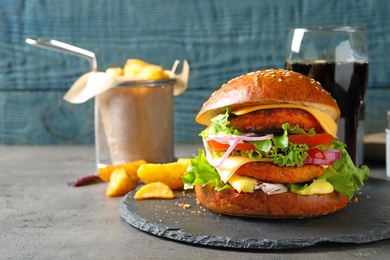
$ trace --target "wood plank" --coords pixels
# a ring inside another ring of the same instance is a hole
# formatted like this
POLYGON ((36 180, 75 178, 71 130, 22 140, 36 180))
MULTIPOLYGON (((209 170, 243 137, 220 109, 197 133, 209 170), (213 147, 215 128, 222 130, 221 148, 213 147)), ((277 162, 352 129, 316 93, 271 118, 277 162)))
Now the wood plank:
POLYGON ((77 57, 36 48, 25 44, 26 37, 39 37, 59 40, 91 50, 97 54, 101 70, 113 66, 122 66, 127 58, 138 58, 170 68, 175 59, 188 59, 191 66, 189 90, 175 100, 175 139, 179 141, 199 141, 198 133, 204 128, 193 121, 203 103, 213 91, 230 79, 247 72, 260 69, 284 67, 284 45, 287 29, 291 27, 314 26, 358 25, 366 27, 368 36, 370 64, 369 89, 367 95, 366 132, 382 131, 384 124, 383 112, 389 108, 390 75, 387 70, 390 33, 389 1, 375 0, 369 1, 339 0, 299 1, 282 0, 276 1, 235 0, 213 1, 190 1, 172 0, 168 2, 156 0, 113 0, 108 3, 104 0, 81 0, 68 2, 60 1, 17 1, 3 1, 0 7, 0 38, 4 40, 0 44, 0 143, 50 144, 67 143, 93 143, 93 106, 91 102, 81 105, 72 105, 62 101, 62 96, 77 78, 91 69, 87 61, 77 57))
POLYGON ((386 70, 390 49, 387 48, 390 36, 390 18, 388 14, 390 2, 378 0, 356 2, 355 0, 342 1, 332 0, 310 1, 301 1, 301 6, 290 0, 270 1, 197 1, 184 3, 179 0, 172 0, 168 4, 163 1, 114 0, 107 4, 105 0, 74 1, 70 4, 59 1, 42 2, 38 1, 6 1, 0 20, 1 28, 8 28, 0 31, 0 38, 4 40, 0 45, 0 89, 67 89, 77 77, 89 70, 88 62, 80 58, 39 49, 27 45, 24 41, 27 37, 55 38, 91 50, 97 54, 101 70, 113 66, 123 65, 127 58, 140 58, 169 68, 175 59, 189 59, 192 68, 190 87, 197 89, 214 88, 231 78, 249 71, 267 68, 284 68, 284 45, 287 29, 294 26, 315 26, 360 25, 366 27, 369 41, 369 54, 371 62, 369 86, 390 87, 390 76, 386 70))
POLYGON ((94 143, 93 102, 89 101, 80 105, 76 105, 70 104, 62 100, 63 92, 54 90, 50 91, 1 91, 0 100, 0 144, 90 144, 94 143))

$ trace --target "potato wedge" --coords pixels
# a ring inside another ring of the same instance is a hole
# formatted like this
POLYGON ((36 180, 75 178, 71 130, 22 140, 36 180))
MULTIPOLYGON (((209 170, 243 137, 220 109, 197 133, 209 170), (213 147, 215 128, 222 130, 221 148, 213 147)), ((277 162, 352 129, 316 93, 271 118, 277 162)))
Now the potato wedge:
POLYGON ((137 175, 137 171, 140 166, 147 163, 145 160, 135 160, 137 161, 130 162, 126 164, 116 165, 108 165, 104 167, 99 167, 98 169, 98 173, 100 177, 102 180, 107 182, 110 180, 110 176, 115 169, 120 168, 124 168, 127 174, 130 176, 138 183, 139 179, 137 175))
POLYGON ((137 182, 131 177, 127 174, 124 168, 116 168, 112 173, 110 177, 110 180, 108 186, 106 190, 106 195, 110 197, 120 196, 124 195, 130 191, 135 189, 136 185, 137 182))
POLYGON ((139 71, 138 77, 142 79, 153 80, 155 80, 167 78, 170 76, 163 70, 163 68, 157 65, 150 64, 145 66, 144 66, 140 72, 139 71))
POLYGON ((142 60, 136 59, 128 59, 125 64, 124 66, 123 73, 124 76, 130 77, 134 79, 149 80, 155 80, 162 79, 170 77, 169 76, 164 70, 161 66, 150 64, 142 60))
POLYGON ((182 189, 184 185, 182 178, 186 170, 190 163, 190 159, 188 160, 181 159, 176 162, 169 163, 163 164, 152 164, 150 163, 141 165, 138 169, 137 172, 138 177, 146 184, 154 182, 161 182, 166 184, 172 189, 182 189))
POLYGON ((180 158, 176 161, 181 164, 186 164, 188 166, 191 162, 192 158, 180 158))
POLYGON ((111 75, 114 76, 121 76, 125 73, 123 73, 123 69, 119 67, 114 67, 106 69, 105 73, 106 71, 106 73, 111 75))
POLYGON ((167 185, 161 182, 153 182, 143 186, 135 193, 134 198, 134 199, 138 200, 145 199, 150 199, 154 198, 159 199, 172 199, 175 197, 174 193, 171 188, 167 185))
POLYGON ((144 61, 137 59, 128 59, 125 64, 124 67, 123 72, 124 70, 124 76, 130 77, 137 78, 139 73, 140 73, 144 66, 148 65, 148 63, 144 61))

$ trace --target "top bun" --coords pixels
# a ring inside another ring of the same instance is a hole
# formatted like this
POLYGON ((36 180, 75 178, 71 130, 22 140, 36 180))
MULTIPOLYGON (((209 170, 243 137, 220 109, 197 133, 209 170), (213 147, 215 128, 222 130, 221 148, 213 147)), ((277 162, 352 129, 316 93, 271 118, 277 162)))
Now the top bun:
POLYGON ((225 107, 229 107, 232 111, 246 107, 260 105, 283 104, 292 104, 301 105, 320 110, 329 114, 336 122, 340 117, 340 110, 335 99, 315 80, 296 72, 284 70, 277 70, 272 69, 268 70, 253 72, 240 76, 229 81, 211 95, 208 101, 204 103, 196 118, 197 122, 204 125, 210 125, 211 119, 215 116, 224 112, 225 107))

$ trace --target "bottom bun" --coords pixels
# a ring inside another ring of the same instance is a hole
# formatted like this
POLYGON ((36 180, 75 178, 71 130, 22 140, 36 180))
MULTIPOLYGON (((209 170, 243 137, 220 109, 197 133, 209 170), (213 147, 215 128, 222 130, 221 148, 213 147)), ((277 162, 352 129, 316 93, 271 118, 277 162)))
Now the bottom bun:
POLYGON ((268 195, 263 192, 259 191, 252 193, 238 193, 233 189, 228 189, 220 191, 216 191, 212 186, 207 185, 203 187, 200 184, 195 186, 195 193, 200 204, 212 211, 223 214, 239 216, 266 218, 305 218, 326 215, 342 209, 348 204, 349 200, 347 197, 335 191, 329 194, 313 195, 308 196, 295 194, 290 192, 278 194, 268 195))

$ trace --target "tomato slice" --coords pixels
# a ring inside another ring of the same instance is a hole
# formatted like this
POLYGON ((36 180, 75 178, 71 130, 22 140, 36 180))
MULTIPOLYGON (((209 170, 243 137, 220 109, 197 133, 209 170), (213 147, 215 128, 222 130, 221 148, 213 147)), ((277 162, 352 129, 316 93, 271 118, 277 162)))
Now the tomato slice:
POLYGON ((324 145, 322 144, 328 145, 332 142, 334 138, 332 135, 328 134, 315 134, 314 136, 310 136, 305 134, 294 134, 288 136, 289 140, 289 142, 297 144, 307 144, 313 146, 320 145, 324 145))
MULTIPOLYGON (((229 144, 223 144, 218 142, 214 140, 210 140, 208 141, 210 146, 213 151, 224 151, 228 150, 229 146, 229 144)), ((238 143, 233 150, 256 150, 256 148, 253 144, 249 143, 238 143)))

